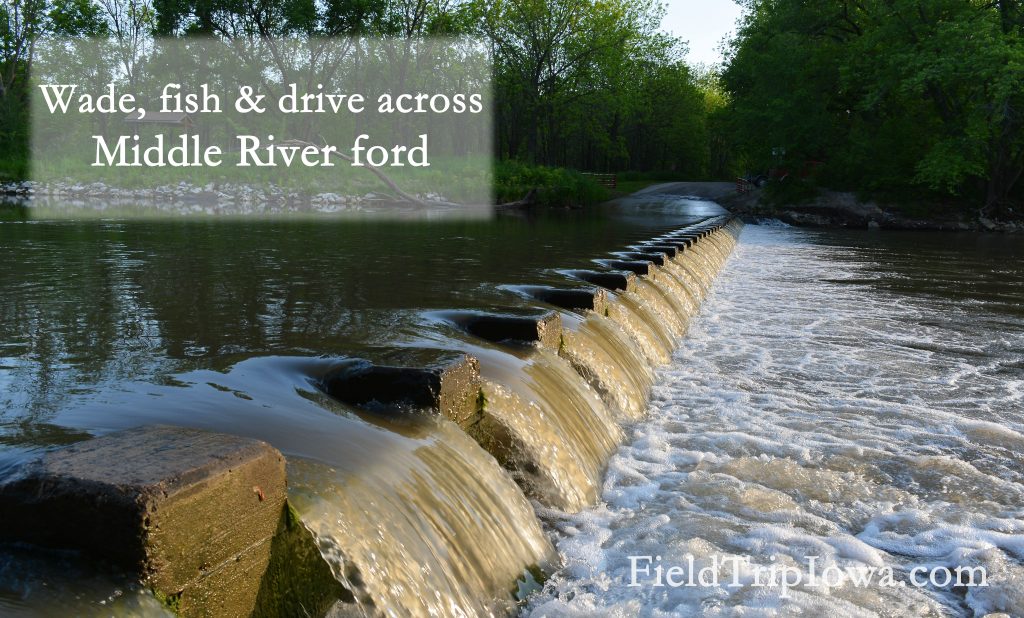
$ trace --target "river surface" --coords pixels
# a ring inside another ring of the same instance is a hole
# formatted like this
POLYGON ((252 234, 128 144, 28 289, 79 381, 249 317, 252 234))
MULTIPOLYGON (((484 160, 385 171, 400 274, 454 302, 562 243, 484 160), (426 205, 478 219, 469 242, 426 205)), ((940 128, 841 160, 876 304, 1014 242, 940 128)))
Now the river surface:
POLYGON ((780 227, 746 226, 736 249, 669 366, 658 370, 648 419, 628 428, 627 442, 611 460, 599 506, 570 517, 550 510, 543 515, 558 532, 557 547, 567 564, 525 611, 530 616, 980 616, 998 612, 1024 616, 1024 241, 1018 237, 921 233, 819 232, 780 227), (989 586, 930 585, 932 571, 940 585, 956 566, 985 566, 989 586), (788 589, 766 569, 773 565, 798 567, 800 584, 788 589), (683 568, 673 580, 683 586, 656 586, 656 566, 683 568), (910 578, 915 567, 925 583, 918 588, 910 578), (841 569, 840 576, 822 576, 830 565, 841 569), (873 583, 857 578, 875 569, 873 583), (892 581, 882 581, 885 567, 892 568, 892 581), (694 578, 705 567, 705 586, 694 578), (812 558, 819 581, 811 580, 812 558))
MULTIPOLYGON (((464 219, 424 215, 413 221, 365 218, 120 220, 103 218, 36 220, 20 206, 0 212, 0 479, 16 474, 20 465, 47 450, 121 429, 160 423, 238 434, 268 441, 288 457, 289 497, 335 576, 365 604, 398 616, 508 614, 519 580, 526 591, 537 569, 552 571, 558 561, 526 494, 575 510, 594 500, 605 461, 622 436, 605 402, 556 354, 493 344, 472 338, 438 317, 439 309, 518 310, 539 304, 521 295, 520 285, 580 286, 562 270, 599 267, 594 260, 634 243, 723 213, 715 204, 663 197, 590 211, 464 219), (450 420, 422 415, 393 420, 340 404, 317 388, 320 377, 357 357, 377 358, 409 348, 454 350, 478 357, 492 414, 516 432, 535 465, 515 478, 450 420)), ((0 614, 33 616, 162 614, 151 595, 70 555, 42 557, 16 547, 0 548, 0 614)))
MULTIPOLYGON (((537 217, 505 216, 483 220, 414 221, 326 219, 290 221, 198 218, 162 221, 125 221, 113 219, 0 221, 0 393, 0 469, 40 449, 146 421, 197 420, 196 408, 233 402, 264 385, 261 373, 295 374, 320 357, 358 356, 368 350, 433 341, 454 334, 431 317, 431 310, 520 308, 531 305, 508 287, 518 285, 580 285, 558 270, 599 267, 593 260, 662 232, 724 212, 717 205, 674 198, 639 199, 622 208, 551 213, 537 217), (155 412, 170 391, 176 412, 155 412), (249 373, 243 386, 225 375, 249 373)), ((275 441, 285 453, 316 456, 317 443, 305 434, 293 442, 275 441)), ((206 424, 239 429, 233 418, 207 418, 206 424)))
MULTIPOLYGON (((615 295, 611 317, 561 315, 571 330, 562 353, 602 369, 592 379, 620 385, 606 392, 581 379, 567 360, 554 352, 516 350, 471 338, 437 317, 448 309, 510 310, 537 305, 517 292, 522 285, 579 286, 564 269, 598 268, 595 259, 720 213, 714 204, 653 192, 595 212, 461 221, 31 221, 16 212, 0 224, 0 466, 0 478, 42 451, 148 422, 185 425, 266 439, 288 456, 289 496, 337 578, 388 615, 675 616, 966 616, 1024 610, 1024 240, 968 234, 809 231, 748 225, 698 314, 697 304, 727 243, 694 252, 694 261, 633 294, 615 295), (522 436, 535 464, 528 473, 505 469, 450 421, 433 417, 392 422, 337 403, 316 389, 316 379, 347 359, 410 346, 459 350, 479 357, 491 410, 522 436), (807 574, 806 558, 843 570, 839 579, 790 587, 759 585, 757 565, 793 565, 807 574), (983 565, 989 586, 909 585, 914 567, 937 571, 983 565), (678 587, 653 585, 654 566, 715 573, 717 583, 678 587), (553 574, 517 611, 508 584, 519 577, 521 598, 533 586, 534 566, 553 574), (891 566, 894 585, 856 584, 859 572, 891 566), (630 560, 650 555, 650 572, 631 586, 630 560), (642 394, 653 383, 646 418, 642 394)), ((0 549, 0 615, 162 615, 152 596, 71 556, 58 561, 11 547, 0 549)))

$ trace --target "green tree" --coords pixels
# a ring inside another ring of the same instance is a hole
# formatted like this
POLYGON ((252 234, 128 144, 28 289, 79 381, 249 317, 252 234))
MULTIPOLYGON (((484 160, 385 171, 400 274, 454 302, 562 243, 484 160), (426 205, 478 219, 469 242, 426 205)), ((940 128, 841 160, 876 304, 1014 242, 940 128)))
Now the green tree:
POLYGON ((732 99, 729 108, 737 138, 755 166, 801 167, 809 160, 825 161, 820 180, 837 187, 907 192, 912 189, 960 197, 985 209, 999 209, 1020 197, 1020 177, 1024 166, 1024 54, 1022 14, 1019 0, 979 1, 951 0, 747 0, 745 18, 731 47, 723 81, 732 99))
POLYGON ((494 2, 480 0, 474 3, 480 32, 492 47, 496 67, 497 137, 499 156, 545 164, 596 170, 673 169, 681 174, 704 175, 708 161, 702 96, 682 58, 684 49, 679 42, 658 32, 664 8, 647 0, 501 0, 494 2))
POLYGON ((35 56, 36 44, 40 37, 48 35, 69 36, 94 36, 106 33, 106 25, 100 15, 100 8, 90 0, 8 0, 0 5, 0 97, 17 91, 19 86, 23 87, 35 56))
POLYGON ((90 0, 7 0, 0 5, 0 178, 23 178, 27 172, 28 132, 28 79, 36 54, 37 43, 43 36, 100 36, 107 32, 106 23, 101 16, 99 7, 90 0))

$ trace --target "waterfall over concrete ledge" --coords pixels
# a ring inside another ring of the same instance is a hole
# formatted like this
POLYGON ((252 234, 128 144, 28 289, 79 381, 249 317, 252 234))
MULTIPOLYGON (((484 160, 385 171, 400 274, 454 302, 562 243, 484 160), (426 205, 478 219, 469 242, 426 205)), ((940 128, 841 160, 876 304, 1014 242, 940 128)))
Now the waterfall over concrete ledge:
MULTIPOLYGON (((574 512, 596 503, 607 463, 623 438, 622 425, 643 418, 656 367, 667 362, 735 243, 742 224, 726 217, 713 217, 593 258, 593 268, 558 271, 565 284, 506 285, 508 306, 428 312, 421 316, 433 329, 409 345, 360 349, 347 357, 293 361, 292 373, 277 375, 254 358, 232 370, 264 372, 267 391, 288 384, 307 412, 344 428, 336 445, 294 456, 303 435, 285 422, 253 424, 247 433, 280 446, 287 460, 287 503, 269 516, 264 545, 277 553, 247 570, 252 580, 247 598, 229 603, 181 592, 193 588, 159 584, 146 573, 139 576, 169 608, 184 615, 234 615, 242 605, 253 615, 308 612, 342 615, 458 616, 508 613, 557 566, 557 557, 535 513, 534 506, 574 512), (280 564, 304 565, 305 581, 282 580, 280 564), (369 454, 388 453, 386 466, 369 454)), ((108 560, 113 549, 94 543, 79 546, 95 531, 88 530, 76 539, 49 535, 24 516, 34 507, 10 480, 0 487, 0 511, 19 516, 20 525, 5 529, 5 538, 68 547, 108 560)), ((239 525, 230 508, 188 543, 202 545, 239 525)), ((184 560, 173 539, 163 541, 161 562, 173 570, 184 560)), ((262 505, 275 479, 251 481, 252 505, 262 505)), ((216 387, 245 399, 254 397, 225 385, 216 387)), ((241 558, 246 551, 230 549, 220 559, 241 558)), ((97 503, 97 521, 104 521, 105 504, 97 503)), ((149 518, 122 526, 148 526, 149 518)), ((121 433, 103 439, 117 443, 121 433)), ((251 419, 263 413, 252 406, 251 419)))

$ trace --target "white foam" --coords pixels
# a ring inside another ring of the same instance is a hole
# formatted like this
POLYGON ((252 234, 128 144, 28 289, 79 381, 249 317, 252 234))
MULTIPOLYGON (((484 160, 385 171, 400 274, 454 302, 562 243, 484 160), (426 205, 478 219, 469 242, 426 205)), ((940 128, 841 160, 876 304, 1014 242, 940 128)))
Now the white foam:
POLYGON ((601 505, 572 516, 553 511, 541 513, 556 531, 565 567, 524 610, 530 616, 666 616, 897 615, 1024 614, 1024 416, 1020 380, 1010 380, 1006 370, 1024 347, 1024 323, 1002 316, 998 335, 986 331, 983 303, 966 307, 949 300, 898 295, 879 288, 841 281, 860 281, 881 254, 811 243, 814 234, 788 228, 749 226, 669 367, 659 370, 648 419, 630 428, 627 441, 609 464, 601 505), (914 568, 986 567, 989 586, 954 590, 949 586, 859 586, 852 575, 833 586, 807 586, 791 590, 753 585, 753 570, 737 574, 743 586, 728 586, 733 568, 722 565, 720 585, 674 588, 630 587, 630 556, 661 556, 664 566, 711 565, 715 558, 750 555, 755 565, 792 564, 806 571, 806 557, 819 556, 819 569, 831 564, 855 574, 888 567, 905 583, 914 568))

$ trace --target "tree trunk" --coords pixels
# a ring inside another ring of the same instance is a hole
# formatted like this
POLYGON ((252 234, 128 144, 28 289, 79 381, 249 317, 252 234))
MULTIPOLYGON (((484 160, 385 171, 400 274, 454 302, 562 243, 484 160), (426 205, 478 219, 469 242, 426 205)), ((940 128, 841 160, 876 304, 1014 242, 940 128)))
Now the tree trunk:
POLYGON ((1005 203, 1024 172, 1024 144, 1019 143, 1017 136, 1022 128, 1021 123, 1016 121, 1008 104, 1001 122, 1000 133, 992 147, 992 153, 989 159, 985 209, 993 208, 1005 203))

